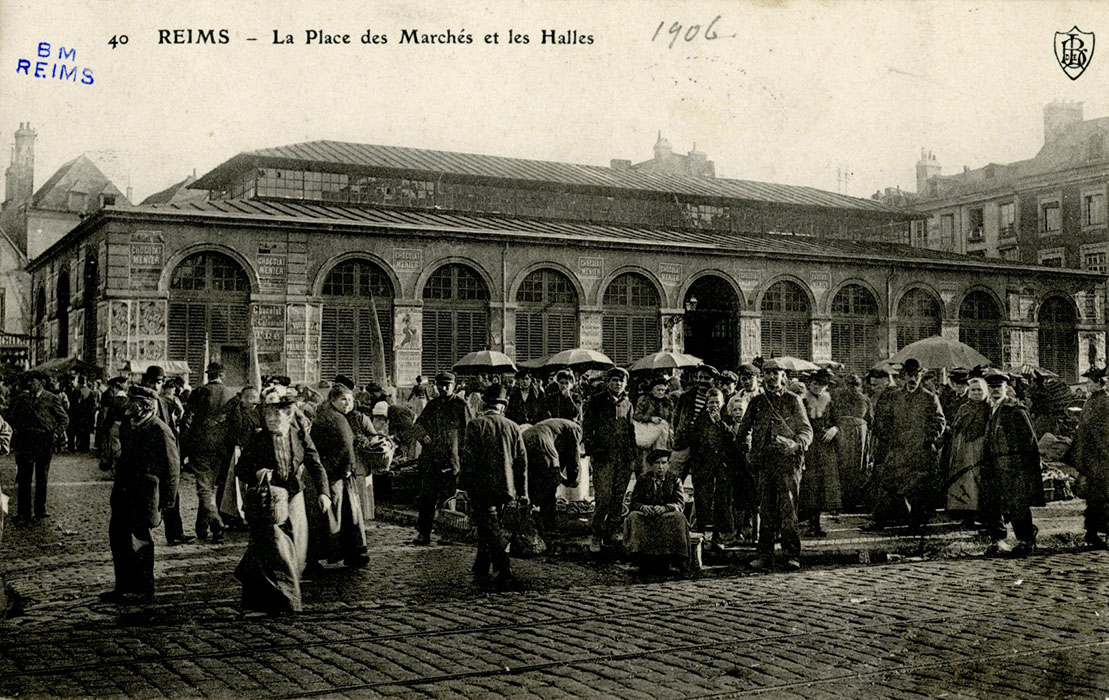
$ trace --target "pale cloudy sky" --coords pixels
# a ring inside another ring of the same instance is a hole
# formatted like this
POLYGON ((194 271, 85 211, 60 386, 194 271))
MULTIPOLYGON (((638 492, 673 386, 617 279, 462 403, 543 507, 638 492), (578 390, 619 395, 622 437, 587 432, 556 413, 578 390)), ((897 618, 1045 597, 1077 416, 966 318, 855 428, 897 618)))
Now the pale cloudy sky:
POLYGON ((0 137, 6 145, 21 121, 37 129, 36 186, 80 152, 93 153, 123 190, 132 185, 136 201, 192 172, 202 173, 241 151, 308 140, 331 139, 605 165, 613 158, 647 160, 659 129, 680 153, 696 146, 715 161, 719 176, 813 186, 863 197, 886 185, 914 189, 914 164, 923 146, 935 152, 946 172, 1032 157, 1042 143, 1042 106, 1054 99, 1084 100, 1087 118, 1109 116, 1109 48, 1101 48, 1082 77, 1070 81, 1053 58, 1054 33, 1076 26, 1109 43, 1109 16, 1104 2, 774 2, 437 2, 382 0, 375 2, 267 2, 98 0, 41 2, 0 0, 0 137), (76 49, 76 57, 61 62, 93 70, 92 86, 17 74, 19 58, 56 62, 59 46, 76 49), (159 29, 228 29, 227 45, 158 45, 159 29), (471 45, 400 45, 403 29, 472 34, 471 45), (592 45, 556 46, 539 44, 544 28, 593 36, 592 45), (306 30, 351 34, 351 45, 306 46, 306 30), (385 45, 361 44, 365 31, 389 37, 385 45), (508 30, 529 35, 528 45, 507 45, 508 30), (36 57, 38 42, 51 43, 53 59, 36 57), (274 45, 273 32, 293 35, 294 45, 274 45), (676 21, 683 30, 672 48, 668 30, 676 21), (855 174, 842 188, 836 180, 839 168, 855 174), (716 17, 715 40, 704 40, 705 27, 716 17), (129 42, 112 49, 108 40, 122 34, 129 42), (687 26, 702 26, 687 42, 687 26), (498 45, 483 41, 497 31, 498 45))

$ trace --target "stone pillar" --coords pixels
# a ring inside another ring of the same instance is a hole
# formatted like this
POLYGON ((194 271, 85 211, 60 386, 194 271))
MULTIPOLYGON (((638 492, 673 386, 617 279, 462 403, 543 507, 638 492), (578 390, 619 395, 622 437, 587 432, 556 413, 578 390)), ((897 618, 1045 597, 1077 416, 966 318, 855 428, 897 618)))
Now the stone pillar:
POLYGON ((812 359, 814 361, 832 360, 832 352, 831 329, 832 322, 830 317, 813 317, 811 321, 811 331, 812 359))
POLYGON ((320 380, 320 357, 322 304, 301 302, 287 304, 285 310, 285 325, 284 342, 286 362, 286 374, 294 383, 301 382, 313 384, 320 380))
MULTIPOLYGON (((105 366, 109 376, 119 373, 128 360, 166 361, 167 333, 167 301, 163 299, 140 299, 124 300, 116 299, 103 303, 107 305, 106 349, 105 366)), ((204 368, 189 368, 194 372, 202 372, 204 368)))
POLYGON ((1106 360, 1106 335, 1103 329, 1092 328, 1078 331, 1078 372, 1079 376, 1090 368, 1093 363, 1104 368, 1106 360))
MULTIPOLYGON (((394 299, 394 347, 385 351, 394 353, 395 380, 398 387, 407 387, 415 384, 415 378, 421 374, 422 362, 422 306, 420 302, 414 301, 394 299)), ((433 382, 435 378, 428 378, 429 382, 433 382)))
POLYGON ((582 306, 579 312, 579 332, 580 346, 588 349, 601 350, 603 343, 603 326, 602 322, 603 312, 599 307, 588 307, 582 306))
MULTIPOLYGON (((259 377, 265 375, 281 375, 287 373, 288 367, 284 356, 286 345, 285 340, 287 328, 285 304, 261 303, 256 302, 251 304, 250 332, 253 336, 253 349, 249 348, 251 344, 248 340, 248 353, 254 353, 255 358, 248 357, 248 370, 247 381, 251 383, 255 380, 250 370, 250 362, 257 362, 259 377)), ((306 381, 303 377, 300 381, 306 381)))
POLYGON ((956 321, 944 320, 941 324, 941 330, 940 335, 945 338, 950 340, 959 341, 960 336, 959 329, 959 324, 957 320, 956 321))
POLYGON ((761 355, 761 314, 756 312, 741 311, 739 320, 740 340, 740 363, 749 363, 757 356, 761 355))
POLYGON ((1038 349, 1038 332, 1036 327, 1026 324, 1020 325, 1003 325, 1001 329, 1003 362, 1007 367, 1025 363, 1039 366, 1038 349))
POLYGON ((514 359, 516 358, 516 339, 515 335, 517 304, 507 304, 505 310, 505 323, 503 331, 503 352, 514 359))
POLYGON ((678 309, 660 309, 660 321, 662 336, 661 351, 684 353, 684 310, 678 309))

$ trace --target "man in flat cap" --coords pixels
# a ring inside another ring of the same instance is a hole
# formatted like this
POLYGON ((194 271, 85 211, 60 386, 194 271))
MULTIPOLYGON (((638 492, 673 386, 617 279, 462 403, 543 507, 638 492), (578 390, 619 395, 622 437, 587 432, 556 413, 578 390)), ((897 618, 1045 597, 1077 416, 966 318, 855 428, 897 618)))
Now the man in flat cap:
POLYGON ((756 471, 759 494, 758 558, 750 565, 757 569, 769 568, 773 562, 775 543, 780 534, 785 569, 799 570, 801 543, 798 522, 797 505, 805 451, 813 441, 813 432, 800 398, 786 389, 786 370, 771 358, 763 364, 764 391, 752 399, 736 431, 737 444, 749 447, 748 464, 756 471))
POLYGON ((894 523, 906 523, 918 530, 927 524, 939 494, 938 454, 946 423, 938 397, 922 386, 923 369, 917 360, 910 358, 905 361, 901 369, 902 387, 892 398, 889 414, 879 417, 876 410, 876 431, 881 431, 879 439, 884 459, 877 477, 878 483, 873 527, 884 527, 894 523))
POLYGON ((156 417, 158 395, 151 387, 133 386, 129 390, 129 408, 120 430, 121 454, 115 468, 115 479, 110 499, 111 513, 109 536, 115 573, 115 588, 99 596, 103 600, 126 603, 151 601, 154 594, 154 544, 152 531, 161 521, 161 512, 175 503, 180 466, 177 442, 169 426, 156 417))
POLYGON ((595 546, 602 547, 612 543, 617 528, 621 526, 622 504, 637 456, 633 420, 633 407, 626 393, 628 373, 619 367, 608 370, 604 389, 591 397, 585 407, 583 423, 583 442, 586 454, 590 456, 595 499, 595 506, 592 525, 595 546))
POLYGON ((216 500, 217 494, 218 476, 225 460, 230 459, 227 444, 228 417, 236 396, 236 391, 224 384, 224 368, 219 362, 211 362, 206 369, 209 382, 193 392, 190 397, 184 420, 184 443, 191 468, 195 475, 198 500, 198 510, 196 522, 196 535, 201 541, 206 540, 210 530, 213 544, 222 543, 224 526, 220 517, 216 500))
POLYGON ((710 390, 714 389, 714 384, 719 375, 718 371, 710 365, 704 364, 691 370, 693 385, 683 392, 675 401, 674 424, 674 452, 671 458, 670 469, 683 479, 688 472, 689 450, 693 427, 704 410, 710 390))
POLYGON ((460 451, 466 428, 471 419, 471 413, 466 401, 454 393, 455 375, 450 372, 440 372, 435 379, 436 396, 427 404, 416 422, 415 435, 423 447, 419 457, 420 488, 417 498, 418 517, 415 544, 422 545, 430 544, 436 509, 448 498, 454 494, 460 467, 460 451))
POLYGON ((503 585, 511 580, 506 540, 501 527, 501 512, 504 507, 516 500, 525 511, 529 510, 526 447, 520 427, 502 415, 509 401, 505 389, 501 384, 490 384, 482 394, 483 412, 466 426, 459 479, 471 502, 478 542, 473 574, 481 579, 487 577, 492 566, 496 584, 503 585))
POLYGON ((991 411, 986 427, 983 455, 980 506, 984 526, 992 540, 991 552, 1007 551, 1004 518, 1010 521, 1018 543, 1012 550, 1014 554, 1027 554, 1036 547, 1036 529, 1033 523, 1031 507, 1044 505, 1040 455, 1036 436, 1026 409, 1012 394, 1009 375, 993 368, 984 371, 984 378, 988 388, 991 411))
POLYGON ((1092 367, 1082 375, 1088 379, 1089 397, 1084 404, 1076 436, 1064 459, 1086 477, 1086 507, 1084 516, 1085 540, 1087 545, 1099 549, 1107 547, 1102 535, 1109 535, 1109 392, 1107 388, 1106 367, 1092 367))

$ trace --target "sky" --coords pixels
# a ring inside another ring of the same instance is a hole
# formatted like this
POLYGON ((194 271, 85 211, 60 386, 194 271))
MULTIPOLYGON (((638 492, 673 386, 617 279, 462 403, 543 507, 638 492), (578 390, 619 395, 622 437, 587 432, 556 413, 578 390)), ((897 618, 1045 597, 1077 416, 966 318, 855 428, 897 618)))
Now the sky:
POLYGON ((886 186, 915 191, 914 165, 924 147, 934 152, 945 173, 1032 157, 1043 143, 1042 107, 1056 98, 1084 102, 1086 119, 1109 116, 1109 47, 1095 52, 1084 75, 1071 81, 1054 57, 1054 33, 1076 27, 1109 43, 1109 15, 1104 2, 821 2, 812 1, 628 2, 428 2, 421 0, 362 2, 235 2, 138 0, 52 1, 0 0, 0 137, 6 146, 22 121, 36 129, 36 188, 64 163, 87 152, 123 190, 132 186, 136 202, 192 173, 202 174, 241 151, 320 139, 383 144, 600 165, 614 159, 648 160, 659 132, 682 154, 696 147, 715 162, 717 176, 815 187, 865 197, 886 186), (160 31, 189 30, 228 30, 226 44, 159 43, 160 31), (19 60, 36 61, 78 68, 77 82, 18 73, 19 60), (472 36, 471 44, 403 44, 401 31, 472 36), (591 38, 591 44, 542 44, 542 30, 591 38), (307 31, 350 37, 350 44, 306 44, 307 31), (365 32, 387 37, 386 44, 362 44, 365 32), (528 44, 508 44, 508 31, 529 36, 528 44), (38 57, 41 42, 49 43, 50 58, 38 57), (92 85, 81 84, 84 69, 91 71, 92 85))

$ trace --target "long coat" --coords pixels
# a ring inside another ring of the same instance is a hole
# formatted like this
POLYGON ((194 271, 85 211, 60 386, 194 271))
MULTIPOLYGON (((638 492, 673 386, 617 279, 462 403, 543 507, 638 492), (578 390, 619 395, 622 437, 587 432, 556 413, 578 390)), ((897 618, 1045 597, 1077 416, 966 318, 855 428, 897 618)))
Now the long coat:
POLYGON ((423 448, 420 457, 421 470, 428 474, 433 474, 448 469, 456 476, 460 470, 460 452, 466 427, 471 418, 470 410, 465 400, 455 395, 448 395, 433 398, 422 411, 416 423, 423 448))
POLYGON ((326 403, 319 408, 312 426, 312 435, 328 478, 332 481, 341 480, 355 472, 357 459, 354 447, 354 433, 346 415, 339 412, 330 403, 326 403))
POLYGON ((983 473, 983 490, 991 488, 1002 508, 1003 513, 1010 514, 1019 509, 1044 505, 1045 501, 1043 490, 1039 449, 1027 410, 1016 399, 1009 398, 995 407, 986 425, 983 473))
MULTIPOLYGON (((112 511, 126 511, 132 522, 155 516, 155 504, 149 499, 154 495, 151 490, 153 479, 157 479, 157 511, 173 505, 176 499, 180 470, 180 463, 176 438, 170 428, 155 416, 148 421, 136 427, 128 420, 123 421, 120 430, 121 455, 115 466, 115 481, 111 496, 112 511)), ((150 527, 156 526, 157 522, 151 522, 150 527)))
POLYGON ((587 454, 597 460, 631 464, 635 457, 636 443, 632 419, 633 409, 626 393, 615 397, 609 390, 605 389, 591 397, 585 407, 583 423, 583 442, 587 454))
POLYGON ((1109 391, 1099 390, 1091 395, 1085 403, 1075 438, 1065 458, 1067 462, 1073 465, 1087 480, 1087 502, 1109 503, 1109 391))
POLYGON ((61 397, 44 389, 36 397, 26 391, 17 396, 9 415, 14 434, 12 444, 14 451, 36 446, 44 442, 51 444, 57 436, 65 433, 69 420, 69 416, 61 397))
POLYGON ((750 455, 748 461, 752 469, 760 473, 781 469, 793 469, 799 467, 803 460, 803 453, 813 441, 813 431, 800 398, 787 390, 777 394, 767 391, 752 398, 736 431, 737 443, 742 446, 750 439, 750 455), (775 436, 786 436, 798 443, 799 449, 794 454, 787 454, 776 444, 775 436))
POLYGON ((226 451, 227 432, 230 426, 227 420, 231 402, 236 396, 236 392, 221 381, 212 381, 193 392, 190 397, 185 419, 186 446, 190 455, 223 455, 226 451))
MULTIPOLYGON (((540 489, 553 484, 555 487, 562 480, 577 482, 579 475, 578 447, 581 441, 582 429, 577 422, 566 419, 546 419, 526 429, 523 434, 527 454, 529 477, 529 489, 540 489)), ((531 500, 538 502, 539 498, 533 496, 531 500)))
MULTIPOLYGON (((933 393, 921 387, 914 391, 900 390, 892 398, 888 429, 884 442, 889 445, 882 473, 883 481, 890 485, 906 483, 936 476, 938 466, 938 452, 946 423, 938 397, 933 393)), ((892 489, 900 492, 900 487, 892 489)))
POLYGON ((484 505, 500 505, 527 494, 527 456, 522 431, 518 425, 494 411, 488 411, 470 422, 466 429, 462 456, 460 480, 469 497, 476 503, 484 505))

